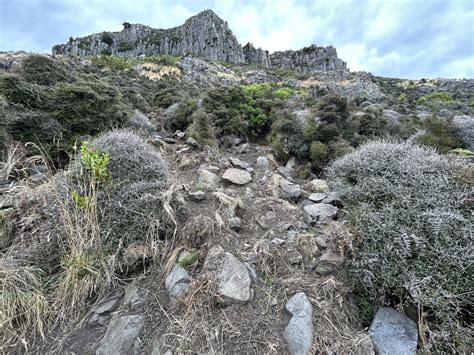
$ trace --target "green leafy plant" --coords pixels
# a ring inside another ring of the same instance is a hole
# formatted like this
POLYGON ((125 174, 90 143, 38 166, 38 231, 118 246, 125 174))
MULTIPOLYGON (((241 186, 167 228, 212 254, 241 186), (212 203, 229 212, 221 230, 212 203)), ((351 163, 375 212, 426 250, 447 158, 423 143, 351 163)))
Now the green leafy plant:
POLYGON ((84 141, 81 146, 81 162, 86 169, 90 171, 94 179, 99 182, 104 181, 109 178, 109 164, 110 158, 109 153, 105 152, 100 152, 89 148, 88 143, 84 141))
POLYGON ((90 196, 82 195, 77 192, 78 191, 73 191, 71 194, 72 197, 75 203, 77 208, 81 209, 85 209, 89 208, 91 200, 90 196))

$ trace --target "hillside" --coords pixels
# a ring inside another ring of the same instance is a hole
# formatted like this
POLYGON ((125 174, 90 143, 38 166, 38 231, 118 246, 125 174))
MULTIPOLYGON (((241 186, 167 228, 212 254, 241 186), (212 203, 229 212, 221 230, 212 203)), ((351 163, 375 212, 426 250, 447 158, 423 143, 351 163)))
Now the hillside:
POLYGON ((349 71, 333 47, 312 46, 296 51, 269 53, 250 44, 241 46, 225 22, 208 9, 173 29, 154 29, 143 25, 125 23, 122 32, 103 32, 55 46, 52 55, 0 52, 0 150, 0 211, 1 353, 142 354, 221 353, 260 353, 288 354, 469 352, 472 341, 472 243, 474 80, 431 79, 409 80, 374 76, 370 73, 349 71))

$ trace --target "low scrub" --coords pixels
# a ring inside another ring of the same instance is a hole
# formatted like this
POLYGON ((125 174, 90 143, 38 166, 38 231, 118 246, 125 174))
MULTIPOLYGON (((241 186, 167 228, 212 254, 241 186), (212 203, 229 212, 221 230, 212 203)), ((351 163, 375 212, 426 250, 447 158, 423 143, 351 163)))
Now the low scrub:
POLYGON ((469 287, 473 284, 472 253, 472 218, 468 203, 470 187, 456 180, 456 167, 434 150, 408 142, 375 141, 362 146, 355 151, 333 162, 328 169, 328 178, 332 183, 332 188, 339 191, 347 212, 347 218, 353 225, 360 239, 359 245, 349 271, 355 282, 355 290, 364 315, 370 318, 375 307, 385 302, 414 303, 418 314, 423 346, 432 351, 460 351, 469 349, 468 316, 471 304, 469 287))

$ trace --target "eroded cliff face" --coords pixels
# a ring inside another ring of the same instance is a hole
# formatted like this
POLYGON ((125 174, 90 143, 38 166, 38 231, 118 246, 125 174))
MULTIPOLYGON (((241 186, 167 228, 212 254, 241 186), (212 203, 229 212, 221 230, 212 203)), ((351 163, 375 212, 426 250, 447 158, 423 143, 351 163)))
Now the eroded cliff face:
POLYGON ((70 54, 82 56, 106 54, 110 54, 127 57, 134 57, 142 55, 174 55, 185 56, 189 55, 214 60, 221 60, 241 65, 245 60, 242 48, 224 20, 220 19, 212 10, 206 10, 190 18, 181 26, 169 29, 155 29, 139 24, 124 23, 124 29, 119 32, 104 32, 81 38, 71 39, 67 44, 53 46, 53 54, 70 54))
POLYGON ((275 52, 270 55, 270 59, 272 67, 302 72, 328 71, 347 72, 347 64, 337 57, 337 49, 331 46, 325 47, 311 45, 300 50, 294 51, 275 52))
POLYGON ((332 46, 326 47, 321 47, 314 45, 295 51, 276 52, 272 54, 260 48, 255 48, 251 43, 241 46, 225 21, 220 18, 211 10, 206 10, 186 20, 183 25, 169 29, 155 29, 144 25, 124 23, 124 29, 119 32, 104 32, 77 39, 71 37, 68 43, 53 46, 53 54, 71 54, 81 56, 99 55, 103 54, 130 57, 160 55, 193 56, 211 60, 224 61, 236 64, 254 64, 269 68, 285 69, 303 72, 328 71, 347 72, 346 63, 337 57, 336 49, 332 46))

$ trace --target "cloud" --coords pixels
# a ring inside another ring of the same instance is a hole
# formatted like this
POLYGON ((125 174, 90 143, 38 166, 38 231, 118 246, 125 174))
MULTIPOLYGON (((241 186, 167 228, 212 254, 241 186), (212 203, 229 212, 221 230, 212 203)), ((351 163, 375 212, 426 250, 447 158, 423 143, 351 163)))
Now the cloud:
POLYGON ((190 0, 186 1, 156 0, 67 0, 0 0, 0 50, 10 50, 49 51, 53 44, 66 42, 69 36, 83 36, 94 32, 120 30, 122 21, 139 22, 153 27, 166 28, 182 24, 186 18, 206 8, 211 8, 226 21, 242 44, 249 42, 270 51, 297 49, 312 44, 335 46, 341 58, 347 62, 351 70, 363 70, 372 72, 377 75, 411 78, 432 77, 474 77, 474 3, 470 0, 333 0, 323 1, 301 0, 190 0))

